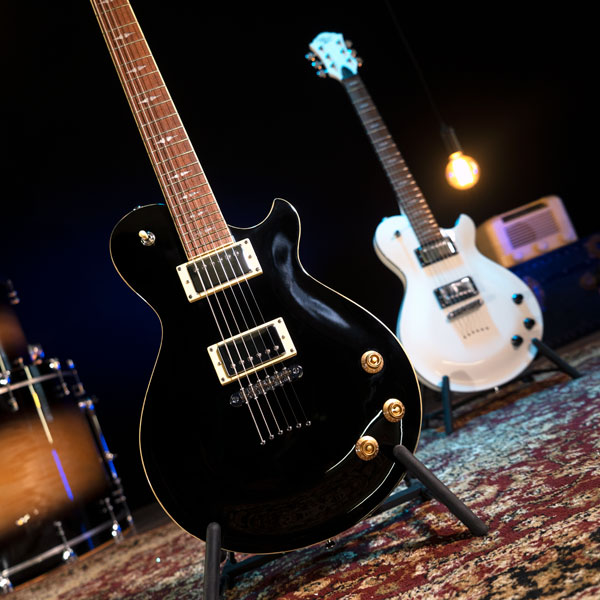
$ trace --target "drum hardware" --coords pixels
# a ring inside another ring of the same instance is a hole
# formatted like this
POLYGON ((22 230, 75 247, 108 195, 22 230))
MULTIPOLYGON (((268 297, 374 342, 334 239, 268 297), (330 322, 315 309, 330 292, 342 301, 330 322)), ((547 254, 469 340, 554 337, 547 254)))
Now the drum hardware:
POLYGON ((62 557, 63 562, 67 563, 75 561, 77 558, 76 554, 69 544, 61 521, 55 521, 54 523, 57 533, 63 544, 62 557))
POLYGON ((109 515, 111 517, 112 521, 111 535, 117 544, 123 540, 123 535, 121 527, 117 519, 111 503, 109 498, 107 497, 101 500, 105 507, 105 510, 109 515))
POLYGON ((42 347, 40 344, 36 344, 32 345, 28 345, 28 352, 30 359, 32 363, 37 363, 45 358, 45 354, 42 347))
POLYGON ((0 593, 2 594, 6 594, 12 591, 13 587, 11 582, 9 578, 4 576, 5 575, 0 574, 0 593))

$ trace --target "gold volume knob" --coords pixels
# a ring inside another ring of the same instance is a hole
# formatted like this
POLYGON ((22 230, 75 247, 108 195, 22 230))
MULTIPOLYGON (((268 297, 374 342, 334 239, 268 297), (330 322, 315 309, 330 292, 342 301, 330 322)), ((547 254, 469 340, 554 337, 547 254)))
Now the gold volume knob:
POLYGON ((384 403, 383 410, 383 414, 386 420, 392 422, 396 422, 400 421, 403 417, 405 413, 405 408, 402 402, 394 398, 390 398, 384 403))
POLYGON ((361 358, 361 365, 364 370, 368 373, 376 373, 380 371, 383 367, 384 362, 381 354, 373 350, 369 350, 364 353, 361 358))
POLYGON ((377 443, 376 439, 370 436, 363 436, 356 442, 355 449, 358 456, 361 460, 367 461, 372 459, 378 454, 379 448, 378 441, 377 443))

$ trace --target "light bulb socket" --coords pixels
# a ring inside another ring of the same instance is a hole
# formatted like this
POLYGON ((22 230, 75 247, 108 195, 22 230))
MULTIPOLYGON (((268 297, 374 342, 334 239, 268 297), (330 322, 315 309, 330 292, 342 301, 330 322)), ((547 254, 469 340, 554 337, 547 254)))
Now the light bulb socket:
POLYGON ((446 148, 448 154, 451 154, 455 152, 462 152, 462 147, 461 147, 453 128, 445 124, 442 124, 441 129, 441 136, 446 148))

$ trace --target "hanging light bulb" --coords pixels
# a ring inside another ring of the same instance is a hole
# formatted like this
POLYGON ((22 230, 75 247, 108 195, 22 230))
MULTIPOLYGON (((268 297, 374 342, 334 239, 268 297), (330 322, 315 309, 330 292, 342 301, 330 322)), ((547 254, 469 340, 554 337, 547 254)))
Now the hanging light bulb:
POLYGON ((479 181, 479 167, 476 161, 471 157, 463 154, 462 151, 456 151, 450 154, 448 163, 446 167, 445 175, 448 182, 452 187, 462 190, 471 188, 479 181))
POLYGON ((448 163, 445 172, 446 179, 450 185, 456 189, 463 190, 471 188, 478 182, 480 175, 479 167, 476 161, 471 157, 464 154, 463 153, 453 128, 443 124, 441 131, 442 137, 450 154, 448 163))

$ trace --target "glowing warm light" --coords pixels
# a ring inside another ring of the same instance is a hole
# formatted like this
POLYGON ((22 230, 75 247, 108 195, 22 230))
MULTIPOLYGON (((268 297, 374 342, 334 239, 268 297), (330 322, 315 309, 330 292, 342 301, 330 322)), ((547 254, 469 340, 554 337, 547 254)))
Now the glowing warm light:
POLYGON ((462 190, 471 188, 478 182, 480 175, 479 167, 477 163, 472 157, 465 155, 459 150, 450 154, 449 161, 446 170, 446 178, 449 184, 454 188, 462 190))

